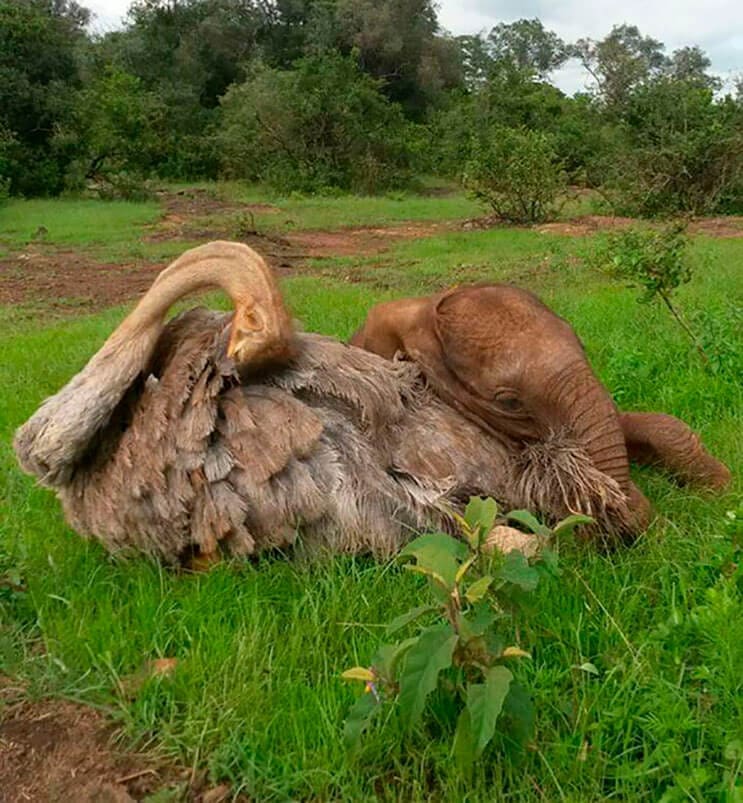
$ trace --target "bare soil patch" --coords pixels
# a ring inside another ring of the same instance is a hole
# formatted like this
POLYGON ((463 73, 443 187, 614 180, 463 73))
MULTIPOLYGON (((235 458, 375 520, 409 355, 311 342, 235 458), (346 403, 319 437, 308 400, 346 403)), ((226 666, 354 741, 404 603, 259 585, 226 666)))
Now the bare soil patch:
POLYGON ((145 262, 125 265, 100 263, 85 254, 73 251, 50 252, 42 250, 29 250, 0 260, 0 304, 16 304, 40 301, 51 302, 62 311, 93 309, 117 304, 138 296, 147 290, 162 266, 145 262))
MULTIPOLYGON (((77 313, 119 304, 141 296, 146 291, 167 262, 154 262, 139 261, 126 264, 100 263, 87 253, 70 250, 55 251, 39 245, 0 259, 0 305, 44 302, 47 308, 59 314, 77 313)), ((430 236, 444 227, 440 224, 413 224, 382 228, 362 228, 333 231, 310 231, 296 232, 282 237, 256 233, 244 235, 241 240, 257 250, 279 276, 301 271, 306 260, 342 256, 363 256, 377 254, 387 250, 393 242, 403 239, 430 236)), ((226 235, 219 232, 203 232, 200 236, 192 237, 206 242, 226 235)))
POLYGON ((394 241, 427 237, 431 236, 448 228, 447 224, 437 223, 422 223, 418 224, 404 224, 386 227, 363 227, 342 229, 334 231, 310 231, 294 232, 285 236, 285 241, 303 251, 305 256, 312 258, 318 258, 340 256, 365 256, 377 254, 387 250, 394 241))
POLYGON ((279 208, 270 204, 261 203, 249 204, 221 200, 207 190, 200 188, 187 188, 176 192, 164 191, 157 192, 157 196, 163 207, 164 215, 145 239, 150 242, 159 242, 177 239, 201 239, 234 238, 224 227, 212 226, 208 228, 200 227, 197 221, 228 214, 239 213, 250 215, 261 212, 280 212, 279 208))
POLYGON ((220 803, 232 798, 228 787, 209 788, 202 777, 195 777, 190 770, 174 767, 145 754, 123 752, 115 746, 113 730, 102 714, 90 708, 64 700, 43 700, 17 704, 5 710, 0 725, 0 800, 4 803, 39 803, 68 801, 80 803, 133 803, 162 790, 173 790, 174 799, 196 803, 220 803))
MULTIPOLYGON (((567 220, 541 224, 532 228, 541 233, 569 236, 589 236, 601 231, 619 230, 645 221, 627 217, 604 215, 586 215, 567 220)), ((688 229, 689 233, 721 238, 730 238, 743 237, 743 216, 722 216, 720 217, 694 219, 689 222, 688 229)), ((490 215, 464 221, 460 226, 465 230, 482 230, 501 227, 513 228, 513 224, 508 224, 496 216, 490 215)))
POLYGON ((730 238, 736 238, 743 237, 743 216, 720 216, 722 217, 705 218, 699 219, 692 222, 689 227, 689 231, 695 234, 700 234, 711 237, 730 238))
POLYGON ((615 230, 630 227, 638 222, 628 217, 601 215, 588 215, 566 221, 549 223, 540 225, 537 229, 540 233, 546 233, 571 236, 588 236, 597 232, 607 230, 615 230))
POLYGON ((189 218, 195 218, 236 211, 273 212, 281 211, 276 206, 262 203, 248 204, 221 200, 205 189, 199 188, 187 188, 175 192, 161 191, 156 194, 165 211, 165 220, 169 218, 174 222, 178 220, 184 221, 189 218))

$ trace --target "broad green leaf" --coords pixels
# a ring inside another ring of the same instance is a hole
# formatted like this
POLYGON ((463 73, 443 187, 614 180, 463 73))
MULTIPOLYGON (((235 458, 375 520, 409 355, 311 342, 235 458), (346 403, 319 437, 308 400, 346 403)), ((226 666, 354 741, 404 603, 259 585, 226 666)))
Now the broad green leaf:
POLYGON ((387 625, 387 633, 391 634, 396 632, 425 614, 438 610, 437 606, 425 605, 416 607, 397 617, 387 625))
POLYGON ((453 654, 458 638, 449 623, 445 622, 426 629, 408 651, 400 679, 399 705, 401 714, 408 727, 412 727, 422 714, 427 697, 437 686, 439 673, 451 666, 453 654))
POLYGON ((493 580, 492 576, 488 575, 485 575, 470 585, 465 594, 466 599, 471 603, 474 603, 480 600, 486 594, 489 587, 493 580))
POLYGON ((474 605, 472 610, 467 614, 460 614, 458 621, 461 635, 465 641, 482 636, 495 620, 496 615, 494 611, 487 602, 481 601, 474 605))
POLYGON ((404 548, 400 554, 404 557, 415 557, 418 566, 431 576, 439 575, 450 590, 453 588, 458 567, 458 561, 463 560, 467 557, 468 550, 465 544, 444 533, 434 533, 424 535, 416 539, 404 548))
POLYGON ((560 571, 558 563, 558 553, 546 547, 542 549, 540 556, 540 562, 546 573, 554 577, 558 577, 560 575, 560 571))
POLYGON ((387 644, 381 645, 375 654, 372 660, 372 666, 387 680, 392 682, 395 678, 396 668, 399 661, 409 648, 417 641, 419 637, 415 636, 394 644, 387 644))
POLYGON ((474 531, 479 531, 480 535, 486 535, 493 528, 498 511, 498 506, 494 499, 472 496, 469 501, 464 512, 465 520, 470 528, 474 531))
POLYGON ((527 592, 533 591, 537 587, 539 579, 539 572, 534 568, 530 566, 527 560, 521 552, 516 551, 512 551, 505 556, 502 566, 498 571, 498 575, 501 579, 519 586, 523 590, 527 592))
POLYGON ((513 677, 512 673, 505 667, 497 665, 488 669, 485 675, 485 683, 472 684, 467 687, 467 696, 466 705, 469 712, 474 748, 475 757, 478 757, 494 735, 497 719, 500 714, 513 677))
POLYGON ((350 710, 344 725, 344 742, 348 750, 354 750, 358 745, 362 733, 369 723, 380 704, 372 693, 365 693, 357 698, 350 710))
POLYGON ((588 524, 594 524, 595 520, 590 516, 579 514, 573 514, 560 521, 553 529, 553 532, 555 536, 567 535, 573 532, 577 526, 588 524))
POLYGON ((344 680, 358 680, 368 682, 372 682, 375 678, 374 674, 370 669, 360 666, 356 666, 343 672, 341 676, 344 680))
POLYGON ((508 513, 507 518, 523 525, 535 534, 547 537, 551 535, 551 530, 547 527, 538 521, 536 517, 527 510, 516 510, 508 513))
POLYGON ((468 550, 465 544, 449 535, 445 533, 436 532, 438 533, 427 533, 418 537, 405 546, 399 555, 416 555, 421 550, 427 550, 433 545, 438 550, 445 551, 453 557, 459 560, 466 558, 468 550))
POLYGON ((599 671, 597 667, 593 663, 589 662, 585 662, 580 665, 575 668, 577 668, 584 672, 595 676, 599 676, 599 671))
POLYGON ((457 723, 452 749, 453 755, 458 766, 465 771, 470 771, 475 758, 475 749, 469 710, 465 707, 460 713, 457 723))
POLYGON ((515 679, 510 685, 508 694, 503 704, 502 715, 508 728, 509 735, 520 745, 525 745, 532 736, 535 717, 533 704, 527 692, 515 679))

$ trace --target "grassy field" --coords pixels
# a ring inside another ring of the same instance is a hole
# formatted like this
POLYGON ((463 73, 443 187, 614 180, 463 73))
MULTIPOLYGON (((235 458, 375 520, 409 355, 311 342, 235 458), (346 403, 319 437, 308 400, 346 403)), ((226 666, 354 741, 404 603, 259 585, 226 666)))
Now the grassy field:
MULTIPOLYGON (((82 541, 64 524, 57 501, 17 471, 9 443, 15 428, 86 361, 126 311, 119 308, 48 324, 18 319, 0 308, 0 673, 27 687, 28 695, 58 694, 103 706, 122 725, 125 743, 150 746, 258 800, 558 800, 737 801, 743 794, 743 552, 727 512, 740 509, 740 483, 718 498, 678 487, 656 471, 637 471, 636 480, 656 506, 658 518, 634 547, 602 555, 588 545, 566 543, 561 546, 562 577, 539 588, 534 614, 520 625, 520 643, 534 655, 517 670, 534 699, 538 718, 532 747, 521 754, 496 743, 469 779, 459 774, 449 753, 450 736, 428 725, 406 737, 394 716, 369 735, 359 756, 348 758, 340 741, 343 719, 356 691, 339 680, 342 669, 367 662, 382 636, 381 625, 416 603, 423 584, 409 573, 362 557, 304 562, 271 557, 246 565, 223 565, 204 575, 176 575, 142 559, 115 563, 96 545, 82 541), (127 678, 158 656, 179 659, 175 673, 127 693, 127 678), (579 670, 586 661, 597 666, 598 676, 579 670)), ((696 276, 678 297, 713 357, 706 371, 664 309, 637 304, 634 293, 595 273, 581 259, 592 241, 507 229, 447 233, 401 243, 379 256, 326 260, 313 264, 314 275, 289 276, 282 284, 292 309, 308 329, 347 338, 374 300, 480 278, 513 280, 534 290, 574 323, 598 372, 623 408, 670 411, 688 420, 738 477, 743 464, 741 307, 743 240, 695 239, 696 276)), ((474 216, 464 199, 302 199, 292 210, 300 228, 411 219, 418 203, 422 219, 474 216)), ((138 238, 158 214, 148 205, 106 206, 106 224, 81 223, 74 202, 56 202, 69 218, 57 240, 84 246, 109 236, 122 244, 138 238)), ((34 207, 0 212, 0 243, 25 237, 34 207)), ((247 202, 276 201, 232 185, 222 191, 247 202)))

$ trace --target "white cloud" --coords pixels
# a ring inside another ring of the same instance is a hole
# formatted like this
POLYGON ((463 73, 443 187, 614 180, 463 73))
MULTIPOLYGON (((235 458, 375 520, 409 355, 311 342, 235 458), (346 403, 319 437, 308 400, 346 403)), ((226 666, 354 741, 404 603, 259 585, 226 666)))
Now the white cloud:
MULTIPOLYGON (((489 29, 500 22, 511 22, 521 18, 539 17, 544 25, 567 41, 573 41, 581 37, 603 38, 615 24, 635 24, 644 35, 653 37, 664 43, 668 52, 687 45, 699 45, 711 59, 713 71, 725 78, 743 70, 743 3, 737 0, 626 0, 619 6, 611 0, 560 0, 554 3, 543 0, 440 0, 439 19, 442 26, 455 34, 466 34, 489 29)), ((585 77, 578 64, 568 64, 552 77, 564 91, 571 92, 585 88, 585 77)))

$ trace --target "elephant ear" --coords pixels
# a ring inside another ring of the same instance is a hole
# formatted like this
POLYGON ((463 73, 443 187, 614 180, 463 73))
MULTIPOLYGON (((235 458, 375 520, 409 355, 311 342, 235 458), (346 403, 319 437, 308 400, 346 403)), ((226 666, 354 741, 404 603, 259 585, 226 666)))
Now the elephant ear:
POLYGON ((497 389, 496 379, 499 375, 499 364, 507 359, 509 337, 523 329, 526 321, 532 313, 512 287, 493 285, 482 285, 454 289, 443 295, 435 305, 434 316, 435 330, 445 365, 454 377, 473 394, 483 399, 491 399, 497 389))

